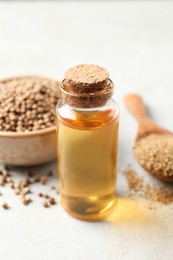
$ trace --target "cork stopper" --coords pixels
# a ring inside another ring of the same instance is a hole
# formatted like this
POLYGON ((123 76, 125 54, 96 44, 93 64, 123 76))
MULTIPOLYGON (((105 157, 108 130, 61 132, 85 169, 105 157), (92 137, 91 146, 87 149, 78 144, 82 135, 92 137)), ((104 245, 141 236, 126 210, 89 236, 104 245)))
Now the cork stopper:
POLYGON ((79 65, 70 69, 66 71, 62 86, 61 85, 62 94, 66 102, 73 106, 80 107, 94 107, 104 105, 105 102, 112 96, 113 92, 113 82, 109 79, 109 75, 108 71, 104 68, 97 65, 89 64, 82 64, 84 65, 79 65))
POLYGON ((109 74, 107 70, 104 68, 97 65, 89 64, 83 64, 81 65, 76 66, 72 68, 71 68, 65 72, 65 76, 66 80, 74 83, 75 84, 81 84, 90 85, 99 83, 104 81, 109 78, 109 74))

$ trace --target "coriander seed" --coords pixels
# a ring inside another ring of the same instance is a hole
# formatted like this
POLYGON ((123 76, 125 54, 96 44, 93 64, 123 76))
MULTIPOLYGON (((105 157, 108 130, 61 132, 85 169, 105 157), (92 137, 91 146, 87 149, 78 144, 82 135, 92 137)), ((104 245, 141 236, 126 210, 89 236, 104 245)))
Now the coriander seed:
POLYGON ((21 78, 5 80, 0 83, 0 131, 20 132, 40 130, 45 128, 50 127, 55 125, 55 120, 54 109, 60 96, 59 83, 53 80, 38 78, 40 77, 21 77, 21 78), (38 120, 39 117, 42 120, 38 120))
POLYGON ((7 203, 3 203, 2 206, 4 209, 9 209, 9 205, 7 203))

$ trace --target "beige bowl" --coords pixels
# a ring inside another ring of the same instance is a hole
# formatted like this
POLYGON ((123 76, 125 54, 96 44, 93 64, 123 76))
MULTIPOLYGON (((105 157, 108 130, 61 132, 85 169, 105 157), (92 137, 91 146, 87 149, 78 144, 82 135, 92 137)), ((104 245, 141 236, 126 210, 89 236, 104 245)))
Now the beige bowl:
MULTIPOLYGON (((29 132, 10 132, 0 131, 0 162, 11 165, 25 166, 34 165, 45 163, 50 161, 56 159, 56 126, 51 127, 40 130, 29 132)), ((12 79, 25 78, 30 78, 27 76, 23 77, 10 78, 12 79)), ((2 83, 10 79, 0 81, 2 83)), ((42 77, 31 76, 31 77, 40 78, 42 77)))

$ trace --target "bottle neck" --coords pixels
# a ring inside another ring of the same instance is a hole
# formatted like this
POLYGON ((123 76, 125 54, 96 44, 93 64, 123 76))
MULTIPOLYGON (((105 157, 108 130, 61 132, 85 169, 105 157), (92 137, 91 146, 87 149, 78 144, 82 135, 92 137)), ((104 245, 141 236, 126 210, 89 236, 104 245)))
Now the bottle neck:
POLYGON ((70 104, 64 101, 66 100, 62 99, 62 103, 60 104, 64 104, 62 105, 70 109, 71 110, 78 112, 82 112, 82 111, 90 113, 88 112, 91 112, 104 111, 107 106, 108 108, 112 100, 110 97, 110 99, 106 101, 103 105, 99 106, 87 107, 77 107, 70 104))
POLYGON ((76 85, 69 82, 63 81, 61 86, 62 96, 64 103, 72 107, 83 109, 87 108, 88 109, 92 108, 90 109, 101 107, 103 106, 109 101, 113 94, 114 88, 113 82, 109 79, 107 79, 107 80, 101 83, 94 84, 85 86, 85 85, 79 87, 79 83, 76 87, 76 85))

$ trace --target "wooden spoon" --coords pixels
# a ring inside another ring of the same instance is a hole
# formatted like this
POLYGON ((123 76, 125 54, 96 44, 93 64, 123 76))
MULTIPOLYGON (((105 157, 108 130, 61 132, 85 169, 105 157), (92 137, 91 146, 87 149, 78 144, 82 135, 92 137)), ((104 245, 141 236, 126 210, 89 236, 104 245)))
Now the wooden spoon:
MULTIPOLYGON (((145 137, 151 134, 158 134, 158 139, 160 134, 163 135, 173 135, 170 131, 168 131, 165 129, 160 127, 151 120, 147 114, 142 98, 138 95, 134 94, 129 94, 124 97, 124 102, 127 107, 129 110, 135 117, 138 122, 138 130, 136 138, 136 142, 145 137)), ((173 182, 173 176, 165 176, 158 174, 154 174, 150 172, 149 172, 153 177, 153 175, 156 177, 160 179, 165 181, 169 181, 173 182)), ((148 171, 142 164, 141 166, 146 170, 148 171)))

